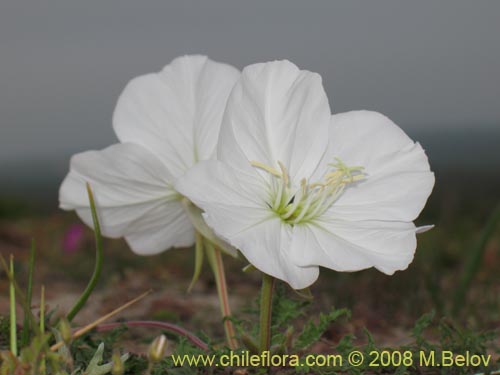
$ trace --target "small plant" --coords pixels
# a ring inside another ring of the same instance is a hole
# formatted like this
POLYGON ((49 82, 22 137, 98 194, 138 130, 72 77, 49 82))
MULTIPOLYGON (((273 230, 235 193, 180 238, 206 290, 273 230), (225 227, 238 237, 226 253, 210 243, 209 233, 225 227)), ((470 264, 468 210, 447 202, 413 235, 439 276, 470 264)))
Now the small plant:
MULTIPOLYGON (((88 194, 94 222, 96 241, 96 268, 89 284, 74 306, 65 318, 52 322, 45 312, 45 289, 42 285, 39 318, 36 318, 31 308, 34 266, 35 262, 35 244, 32 242, 29 264, 29 274, 27 290, 25 295, 16 282, 14 270, 14 259, 11 254, 9 266, 1 254, 0 258, 3 268, 9 279, 10 312, 9 323, 10 350, 1 352, 0 375, 33 375, 37 374, 70 375, 102 375, 110 373, 113 367, 112 363, 102 364, 104 348, 104 344, 100 343, 92 355, 86 367, 75 367, 71 344, 73 340, 81 336, 95 327, 101 322, 113 316, 125 308, 143 298, 145 294, 133 300, 114 311, 83 328, 79 329, 74 332, 71 331, 70 322, 79 312, 92 292, 98 280, 102 263, 102 243, 100 235, 100 228, 92 192, 88 185, 88 194), (20 301, 24 311, 24 321, 19 348, 16 309, 16 301, 20 301)), ((119 357, 122 364, 128 359, 129 354, 125 354, 119 357)))

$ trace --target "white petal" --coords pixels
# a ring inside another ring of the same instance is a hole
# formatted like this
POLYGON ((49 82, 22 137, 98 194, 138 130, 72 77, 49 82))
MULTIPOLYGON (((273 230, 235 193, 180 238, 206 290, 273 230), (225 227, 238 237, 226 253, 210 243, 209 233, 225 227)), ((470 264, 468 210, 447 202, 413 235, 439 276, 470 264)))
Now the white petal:
POLYGON ((223 113, 229 93, 239 76, 239 71, 228 65, 215 62, 204 56, 184 56, 174 60, 160 72, 137 77, 129 83, 119 98, 113 120, 114 129, 121 142, 134 142, 142 145, 159 157, 168 167, 174 177, 180 176, 197 161, 210 158, 214 154, 223 113))
POLYGON ((75 209, 85 223, 92 227, 92 221, 85 184, 88 182, 91 186, 96 200, 103 235, 115 238, 124 236, 128 238, 133 250, 139 253, 149 254, 159 252, 174 246, 187 246, 193 242, 192 229, 179 201, 179 196, 171 186, 171 176, 163 164, 149 151, 138 145, 125 143, 113 145, 101 151, 90 151, 75 155, 71 160, 70 171, 61 185, 59 196, 61 208, 68 210, 75 209))
POLYGON ((209 216, 215 216, 220 224, 221 230, 227 237, 237 231, 241 230, 246 224, 262 220, 268 217, 271 212, 266 205, 266 187, 256 171, 250 170, 253 175, 244 174, 217 160, 201 161, 189 170, 185 175, 176 180, 175 189, 190 200, 197 206, 207 212, 209 216))
POLYGON ((299 225, 294 227, 293 237, 292 256, 295 263, 301 266, 307 266, 320 265, 338 271, 356 271, 373 267, 387 274, 392 274, 396 271, 405 269, 412 261, 416 247, 416 229, 413 223, 368 221, 352 222, 333 220, 328 222, 317 222, 313 224, 299 225))
POLYGON ((319 272, 317 267, 299 267, 292 263, 289 256, 290 247, 290 228, 286 225, 282 225, 281 220, 266 206, 263 183, 254 169, 253 176, 232 168, 220 161, 206 161, 198 164, 177 181, 175 187, 182 194, 189 198, 192 202, 205 211, 204 218, 208 225, 224 240, 239 249, 248 260, 256 267, 264 272, 287 282, 294 288, 299 289, 307 287, 315 281, 319 272))
POLYGON ((190 247, 195 241, 193 227, 182 206, 178 200, 171 202, 163 202, 154 208, 137 221, 131 224, 125 236, 126 241, 135 252, 142 255, 151 254, 155 254, 171 247, 190 247))
POLYGON ((338 157, 349 166, 359 165, 365 167, 366 178, 359 182, 348 186, 342 195, 334 204, 329 211, 329 216, 352 220, 390 220, 411 221, 415 219, 423 208, 427 199, 431 192, 434 184, 434 176, 430 169, 427 157, 420 145, 415 143, 396 125, 386 117, 376 112, 362 111, 354 111, 332 116, 332 123, 330 133, 330 151, 331 159, 338 157))
POLYGON ((292 246, 292 231, 291 226, 284 224, 279 218, 275 217, 270 220, 260 223, 245 230, 227 239, 231 243, 240 250, 250 263, 263 272, 288 283, 293 289, 303 289, 309 286, 315 282, 319 275, 319 268, 315 265, 303 267, 296 264, 291 256, 292 246))
POLYGON ((273 62, 251 65, 244 69, 228 100, 220 135, 218 149, 218 157, 237 169, 244 169, 249 160, 260 162, 279 169, 277 162, 281 162, 288 168, 292 181, 297 182, 313 173, 326 149, 329 123, 331 114, 327 98, 322 85, 321 78, 318 74, 300 70, 293 64, 287 61, 277 61, 273 62))

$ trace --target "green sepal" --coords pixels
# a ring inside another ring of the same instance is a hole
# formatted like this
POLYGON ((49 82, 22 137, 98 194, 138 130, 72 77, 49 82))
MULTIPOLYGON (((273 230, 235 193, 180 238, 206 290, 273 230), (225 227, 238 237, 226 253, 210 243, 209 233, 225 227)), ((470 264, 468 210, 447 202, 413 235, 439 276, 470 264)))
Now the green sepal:
POLYGON ((193 276, 190 284, 187 290, 188 293, 190 293, 195 284, 198 280, 201 273, 204 258, 203 239, 202 235, 198 232, 196 232, 195 255, 195 264, 193 276))
POLYGON ((297 295, 306 300, 310 301, 314 299, 314 297, 309 287, 306 288, 297 290, 296 289, 292 289, 297 295))
POLYGON ((256 267, 251 264, 249 264, 245 266, 242 270, 242 271, 246 273, 256 271, 257 269, 256 267))
POLYGON ((206 239, 212 243, 218 248, 220 249, 225 253, 231 256, 236 258, 238 254, 237 250, 232 246, 223 241, 216 236, 212 230, 205 222, 202 216, 203 211, 199 208, 193 204, 187 199, 183 197, 182 201, 181 201, 184 207, 187 214, 196 230, 206 239))

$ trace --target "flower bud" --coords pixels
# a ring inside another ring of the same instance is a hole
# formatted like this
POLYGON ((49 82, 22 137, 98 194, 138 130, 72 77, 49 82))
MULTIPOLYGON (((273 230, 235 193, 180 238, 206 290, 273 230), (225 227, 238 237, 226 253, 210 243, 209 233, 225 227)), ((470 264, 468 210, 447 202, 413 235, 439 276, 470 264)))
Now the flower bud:
POLYGON ((149 349, 149 357, 150 361, 155 363, 161 361, 164 355, 167 345, 167 339, 165 335, 161 335, 156 338, 155 339, 152 343, 149 349))
POLYGON ((71 342, 72 338, 72 333, 70 324, 68 320, 64 318, 60 321, 59 325, 59 329, 61 336, 62 339, 65 344, 69 344, 71 342))
POLYGON ((112 365, 111 374, 114 375, 123 375, 125 370, 124 368, 124 364, 121 357, 119 352, 115 350, 113 353, 112 358, 112 365))

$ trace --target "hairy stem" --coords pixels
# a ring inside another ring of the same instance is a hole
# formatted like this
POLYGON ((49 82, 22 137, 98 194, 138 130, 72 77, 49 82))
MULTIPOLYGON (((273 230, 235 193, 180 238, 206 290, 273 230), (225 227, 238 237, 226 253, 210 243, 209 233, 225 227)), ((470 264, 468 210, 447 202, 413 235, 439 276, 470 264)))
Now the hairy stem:
POLYGON ((207 257, 215 278, 222 316, 224 320, 224 326, 228 345, 231 350, 237 349, 238 343, 235 337, 235 331, 234 326, 231 320, 231 310, 230 308, 226 281, 222 255, 219 249, 214 247, 211 242, 205 240, 205 245, 207 253, 207 257))
POLYGON ((260 305, 260 335, 259 348, 261 353, 265 352, 270 350, 271 338, 271 328, 272 306, 272 298, 275 278, 267 274, 263 274, 261 294, 260 305))
POLYGON ((209 348, 207 344, 195 335, 181 327, 170 323, 155 321, 124 321, 124 322, 101 324, 96 327, 97 331, 102 332, 110 330, 117 328, 121 326, 134 327, 146 327, 159 328, 163 330, 169 331, 183 336, 196 346, 201 349, 207 351, 209 348))

